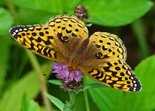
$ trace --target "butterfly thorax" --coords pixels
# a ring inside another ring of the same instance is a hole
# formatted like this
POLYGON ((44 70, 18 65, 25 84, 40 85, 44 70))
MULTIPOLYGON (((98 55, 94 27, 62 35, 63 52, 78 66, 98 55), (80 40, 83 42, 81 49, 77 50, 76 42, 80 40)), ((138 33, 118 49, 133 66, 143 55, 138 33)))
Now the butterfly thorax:
MULTIPOLYGON (((88 38, 84 40, 75 46, 71 46, 74 47, 75 47, 73 52, 69 54, 68 62, 71 64, 74 64, 76 66, 81 65, 83 62, 86 57, 87 59, 86 54, 87 50, 86 52, 89 42, 89 38, 88 38)), ((80 42, 78 40, 74 42, 80 42)))
POLYGON ((70 73, 71 72, 75 70, 77 68, 72 65, 68 65, 68 69, 70 73))
POLYGON ((84 66, 85 68, 88 67, 93 67, 91 66, 95 67, 99 64, 97 60, 96 59, 96 48, 94 43, 92 42, 90 42, 89 38, 87 38, 83 40, 79 39, 81 38, 75 37, 77 38, 73 38, 68 41, 68 43, 62 43, 58 45, 57 46, 57 52, 61 53, 62 61, 57 61, 60 62, 64 62, 68 63, 68 68, 70 71, 75 69, 78 68, 82 70, 83 70, 84 66), (63 49, 62 47, 63 44, 63 49))

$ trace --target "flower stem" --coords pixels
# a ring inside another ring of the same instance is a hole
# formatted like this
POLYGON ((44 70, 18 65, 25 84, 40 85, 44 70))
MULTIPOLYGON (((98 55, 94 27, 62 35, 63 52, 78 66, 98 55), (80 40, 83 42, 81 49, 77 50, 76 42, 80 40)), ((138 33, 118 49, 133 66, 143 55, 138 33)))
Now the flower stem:
MULTIPOLYGON (((84 90, 84 96, 86 107, 86 111, 90 111, 89 103, 88 94, 87 90, 84 90)), ((84 76, 84 86, 86 83, 86 76, 84 76)))
POLYGON ((74 111, 74 105, 76 97, 76 93, 74 92, 69 92, 70 101, 71 109, 73 111, 74 111))
POLYGON ((144 58, 148 56, 150 52, 149 51, 148 45, 146 39, 145 35, 145 31, 144 26, 141 20, 139 20, 135 21, 132 25, 132 28, 135 34, 135 36, 137 40, 140 50, 141 56, 141 58, 144 58))
POLYGON ((49 99, 45 96, 44 92, 48 92, 48 89, 47 88, 45 79, 44 79, 42 71, 39 69, 41 69, 35 55, 29 51, 27 49, 27 53, 33 67, 38 76, 39 82, 41 86, 41 93, 45 107, 46 107, 47 111, 52 111, 51 105, 49 99))
MULTIPOLYGON (((27 50, 27 53, 32 65, 34 69, 37 74, 41 87, 41 93, 43 100, 43 102, 47 111, 52 111, 52 108, 49 100, 44 94, 44 92, 48 92, 45 79, 44 78, 42 75, 42 71, 39 69, 41 69, 39 64, 34 54, 30 52, 27 50)), ((20 21, 17 15, 14 4, 13 5, 12 0, 7 0, 5 1, 6 5, 10 11, 16 24, 20 24, 20 21)))

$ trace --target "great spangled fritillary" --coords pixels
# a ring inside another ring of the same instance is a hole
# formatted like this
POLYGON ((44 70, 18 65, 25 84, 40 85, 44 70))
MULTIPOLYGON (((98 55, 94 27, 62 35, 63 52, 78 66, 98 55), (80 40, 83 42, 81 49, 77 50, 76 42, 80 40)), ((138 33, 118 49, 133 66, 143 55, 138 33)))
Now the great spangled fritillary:
POLYGON ((10 33, 15 40, 22 45, 32 51, 44 57, 54 61, 61 62, 66 62, 73 67, 77 67, 88 76, 105 85, 113 88, 125 91, 129 91, 132 92, 141 90, 141 85, 129 65, 125 62, 127 57, 126 49, 121 41, 116 35, 105 32, 96 32, 89 37, 88 34, 88 30, 84 23, 75 16, 57 16, 52 18, 44 25, 26 25, 16 26, 10 29, 10 33))

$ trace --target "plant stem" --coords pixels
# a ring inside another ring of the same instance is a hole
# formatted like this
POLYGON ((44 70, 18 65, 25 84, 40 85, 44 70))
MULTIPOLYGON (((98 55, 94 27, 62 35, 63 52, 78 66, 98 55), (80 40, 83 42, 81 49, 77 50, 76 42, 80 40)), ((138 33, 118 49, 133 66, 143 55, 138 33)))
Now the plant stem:
POLYGON ((43 75, 42 71, 39 69, 41 69, 35 55, 29 51, 27 49, 26 53, 27 51, 28 56, 33 67, 38 76, 39 82, 41 86, 41 93, 45 107, 46 107, 47 111, 52 111, 51 105, 49 99, 45 96, 44 92, 48 92, 47 85, 46 87, 46 82, 43 75))
MULTIPOLYGON (((84 90, 84 96, 86 107, 86 111, 90 111, 89 102, 88 98, 88 94, 87 90, 84 90)), ((84 76, 84 86, 86 83, 86 76, 84 76)))
POLYGON ((145 30, 143 24, 141 20, 138 20, 132 24, 132 28, 135 34, 135 36, 137 40, 140 50, 141 56, 142 59, 148 56, 149 54, 149 50, 147 42, 146 43, 145 30))
POLYGON ((74 111, 74 105, 76 97, 76 93, 72 92, 69 92, 70 102, 72 111, 74 111))
MULTIPOLYGON (((33 67, 38 77, 41 87, 41 93, 43 100, 43 102, 47 111, 52 111, 52 108, 49 100, 44 94, 44 92, 48 92, 45 79, 44 78, 42 75, 43 74, 41 70, 39 69, 41 69, 39 64, 34 54, 27 50, 27 53, 33 67)), ((15 7, 13 3, 12 4, 12 0, 6 0, 5 3, 6 1, 6 5, 10 11, 13 17, 16 24, 20 24, 20 21, 15 10, 15 7)))
POLYGON ((15 10, 15 7, 13 3, 12 4, 12 0, 5 0, 6 5, 10 11, 12 16, 13 16, 14 21, 16 24, 20 24, 20 20, 19 20, 15 10))

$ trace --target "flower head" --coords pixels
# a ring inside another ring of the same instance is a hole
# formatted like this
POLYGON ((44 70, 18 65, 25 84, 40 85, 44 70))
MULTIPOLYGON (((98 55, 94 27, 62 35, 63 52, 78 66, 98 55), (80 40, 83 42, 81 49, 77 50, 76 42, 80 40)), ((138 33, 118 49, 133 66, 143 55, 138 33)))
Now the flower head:
POLYGON ((75 68, 71 70, 70 71, 70 67, 67 63, 63 62, 55 62, 52 66, 53 70, 53 73, 56 73, 57 78, 63 81, 65 87, 66 87, 70 89, 75 89, 78 85, 79 87, 80 82, 82 79, 83 73, 79 70, 81 69, 75 68))

